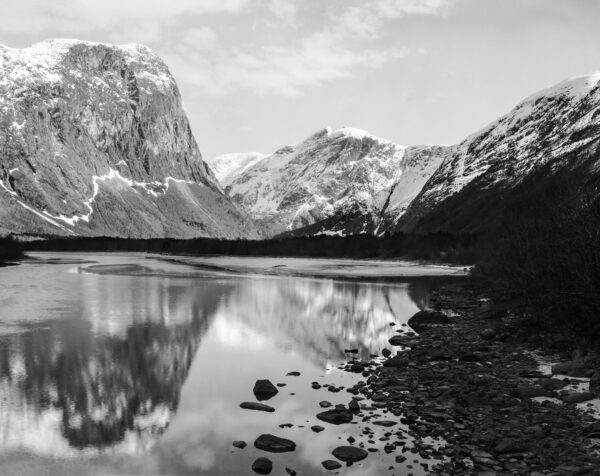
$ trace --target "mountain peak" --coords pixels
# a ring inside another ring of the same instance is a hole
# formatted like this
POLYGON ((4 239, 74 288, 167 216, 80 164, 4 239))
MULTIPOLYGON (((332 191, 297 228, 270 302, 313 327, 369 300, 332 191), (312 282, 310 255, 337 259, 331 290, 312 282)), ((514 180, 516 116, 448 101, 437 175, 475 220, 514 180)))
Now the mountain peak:
POLYGON ((441 147, 405 147, 377 137, 364 130, 351 127, 335 129, 326 126, 298 144, 281 149, 222 181, 234 202, 265 226, 267 234, 292 233, 305 227, 307 233, 333 231, 347 233, 368 233, 376 228, 381 231, 400 214, 441 162, 445 149, 441 147), (390 212, 391 218, 385 217, 386 223, 381 223, 384 215, 390 212))
POLYGON ((76 48, 87 49, 101 48, 121 51, 122 53, 126 53, 130 56, 152 56, 155 60, 159 58, 153 50, 143 44, 133 43, 119 45, 67 38, 51 38, 33 44, 27 47, 21 48, 14 48, 0 44, 0 50, 24 57, 28 55, 40 57, 43 56, 57 61, 76 48))
POLYGON ((203 161, 182 106, 178 88, 165 63, 147 47, 135 44, 117 46, 70 39, 45 40, 23 49, 0 47, 0 142, 4 144, 0 161, 0 220, 3 229, 16 233, 142 237, 172 236, 180 238, 202 236, 234 237, 257 236, 251 222, 225 196, 216 179, 203 161))
POLYGON ((344 126, 344 127, 331 131, 330 135, 334 137, 341 136, 350 137, 358 139, 370 138, 372 139, 381 140, 381 139, 366 131, 365 130, 348 126, 344 126))
POLYGON ((236 178, 246 170, 267 156, 268 155, 257 152, 248 152, 246 153, 230 153, 217 156, 205 160, 211 168, 222 186, 227 186, 236 178))
POLYGON ((566 94, 578 99, 588 94, 593 88, 597 86, 600 81, 600 71, 595 71, 587 74, 574 76, 558 83, 553 86, 542 90, 526 98, 523 102, 531 102, 543 97, 551 97, 566 94))
MULTIPOLYGON (((401 227, 402 231, 447 231, 454 227, 472 231, 486 223, 490 226, 499 215, 492 213, 492 206, 479 206, 490 201, 482 198, 490 196, 499 188, 506 190, 515 188, 532 174, 551 164, 553 171, 581 164, 594 155, 598 137, 600 101, 600 71, 572 77, 531 95, 506 114, 461 142, 437 170, 410 206, 402 220, 401 227)), ((500 202, 495 208, 495 213, 503 213, 500 202)))
POLYGON ((176 87, 168 68, 159 56, 146 46, 134 43, 122 45, 116 45, 72 39, 48 39, 24 48, 13 48, 0 45, 0 55, 4 68, 4 86, 18 89, 24 85, 35 84, 57 85, 63 82, 69 73, 76 74, 95 74, 99 81, 105 70, 115 68, 116 63, 132 66, 141 81, 151 82, 165 94, 171 94, 176 87))

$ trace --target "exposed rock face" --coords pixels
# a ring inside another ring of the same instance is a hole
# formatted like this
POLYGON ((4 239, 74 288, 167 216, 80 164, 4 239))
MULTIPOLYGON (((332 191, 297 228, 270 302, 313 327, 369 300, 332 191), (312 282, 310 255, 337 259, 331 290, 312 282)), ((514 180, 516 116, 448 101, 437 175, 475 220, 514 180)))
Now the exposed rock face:
POLYGON ((221 155, 210 159, 206 159, 206 161, 214 173, 220 184, 224 187, 228 186, 246 170, 267 156, 268 155, 256 152, 250 152, 246 153, 234 153, 221 155))
POLYGON ((238 168, 232 168, 231 156, 210 161, 215 169, 229 171, 223 175, 222 183, 234 201, 264 226, 266 234, 331 234, 382 233, 395 222, 447 154, 448 148, 440 146, 419 146, 406 148, 357 129, 347 128, 336 130, 325 128, 299 144, 285 147, 249 166, 247 157, 239 156, 237 160, 238 168))
POLYGON ((70 40, 49 40, 21 50, 0 47, 0 232, 39 233, 58 235, 102 235, 132 237, 255 237, 256 232, 246 215, 233 206, 202 159, 181 104, 179 91, 165 64, 151 50, 139 45, 114 46, 70 40))
POLYGON ((442 164, 428 181, 400 220, 399 230, 425 232, 433 231, 470 232, 488 228, 496 219, 502 207, 501 193, 507 195, 528 177, 546 167, 554 173, 558 170, 573 167, 590 162, 597 172, 598 167, 600 128, 600 72, 570 79, 527 98, 506 115, 464 140, 442 164))

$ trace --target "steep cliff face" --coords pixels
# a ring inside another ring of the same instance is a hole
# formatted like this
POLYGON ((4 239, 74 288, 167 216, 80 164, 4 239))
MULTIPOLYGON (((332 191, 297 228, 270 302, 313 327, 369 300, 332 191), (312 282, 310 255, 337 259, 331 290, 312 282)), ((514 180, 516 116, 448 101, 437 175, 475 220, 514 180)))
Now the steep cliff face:
POLYGON ((132 237, 257 237, 255 229, 247 215, 236 208, 224 194, 213 174, 203 161, 182 108, 179 91, 165 64, 148 48, 138 45, 114 46, 70 40, 49 40, 25 49, 0 48, 0 232, 53 234, 58 235, 102 235, 132 237))
POLYGON ((597 172, 600 161, 600 71, 570 79, 528 97, 510 112, 480 131, 470 136, 457 146, 455 151, 447 157, 400 219, 398 230, 425 232, 432 231, 464 232, 477 231, 490 227, 502 211, 504 202, 499 197, 506 197, 528 177, 544 168, 550 174, 589 164, 591 173, 597 172))
MULTIPOLYGON (((437 146, 404 147, 357 129, 347 127, 337 130, 323 129, 297 145, 287 146, 239 171, 232 171, 234 177, 225 188, 235 202, 263 225, 268 235, 289 234, 332 234, 383 233, 397 218, 442 160, 446 148, 437 146)), ((215 159, 214 166, 219 167, 219 162, 215 159)))

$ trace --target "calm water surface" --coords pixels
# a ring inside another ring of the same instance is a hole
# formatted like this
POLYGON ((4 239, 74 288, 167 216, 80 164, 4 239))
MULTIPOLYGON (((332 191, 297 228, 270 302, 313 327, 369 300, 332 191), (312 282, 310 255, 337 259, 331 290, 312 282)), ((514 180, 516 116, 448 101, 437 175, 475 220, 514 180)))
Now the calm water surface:
MULTIPOLYGON (((41 261, 0 269, 0 474, 253 474, 250 468, 255 458, 265 455, 274 461, 273 474, 285 474, 284 467, 294 468, 300 474, 329 474, 320 465, 351 434, 359 439, 364 423, 335 426, 316 420, 320 400, 348 404, 351 394, 311 389, 311 381, 349 386, 364 378, 336 368, 345 358, 344 349, 359 348, 359 359, 381 351, 395 331, 390 322, 401 324, 429 302, 430 280, 410 284, 354 282, 324 279, 227 274, 169 262, 144 254, 37 254, 33 255, 41 261), (277 408, 273 414, 239 409, 241 401, 255 401, 252 391, 255 380, 263 378, 286 385, 267 403, 277 408), (297 449, 294 453, 268 454, 254 449, 253 442, 260 433, 270 433, 296 441, 297 449), (232 440, 245 440, 249 445, 242 450, 231 447, 232 440), (318 435, 309 429, 316 423, 327 428, 318 435), (285 376, 289 371, 301 371, 301 377, 285 376), (74 261, 48 262, 57 257, 74 261), (278 427, 291 422, 292 428, 278 427)), ((404 466, 394 463, 394 455, 378 451, 360 463, 341 470, 341 475, 424 474, 411 452, 404 466)), ((389 429, 375 428, 377 439, 389 429)))

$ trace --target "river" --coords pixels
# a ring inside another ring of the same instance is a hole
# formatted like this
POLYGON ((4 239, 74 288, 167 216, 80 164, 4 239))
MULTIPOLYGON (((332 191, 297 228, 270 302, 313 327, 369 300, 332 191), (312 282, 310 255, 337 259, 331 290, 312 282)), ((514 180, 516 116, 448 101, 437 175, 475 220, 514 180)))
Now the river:
MULTIPOLYGON (((373 450, 365 460, 339 471, 347 475, 425 474, 418 455, 410 454, 406 462, 399 464, 383 450, 386 433, 402 431, 401 425, 391 429, 371 427, 375 434, 365 438, 363 431, 367 424, 358 419, 349 424, 335 426, 318 420, 321 401, 348 405, 352 394, 312 388, 312 382, 347 388, 365 377, 337 368, 351 357, 375 361, 389 339, 418 310, 427 308, 431 288, 459 270, 399 263, 395 273, 386 268, 384 281, 377 281, 378 263, 349 261, 215 258, 207 259, 176 259, 144 254, 34 253, 22 265, 0 268, 0 474, 197 474, 224 475, 253 474, 250 468, 257 456, 268 456, 273 462, 273 474, 284 474, 286 466, 302 474, 328 474, 320 462, 333 458, 331 451, 351 437, 373 450), (266 403, 276 408, 273 413, 241 409, 240 402, 255 400, 252 390, 256 379, 270 379, 280 392, 266 403), (297 448, 292 453, 272 454, 253 448, 253 441, 264 432, 295 441, 297 448), (404 269, 410 282, 390 278, 404 269), (232 446, 233 440, 243 440, 249 444, 243 450, 232 446), (326 430, 315 434, 310 426, 321 425, 326 430)), ((379 411, 365 401, 365 414, 379 411)))

